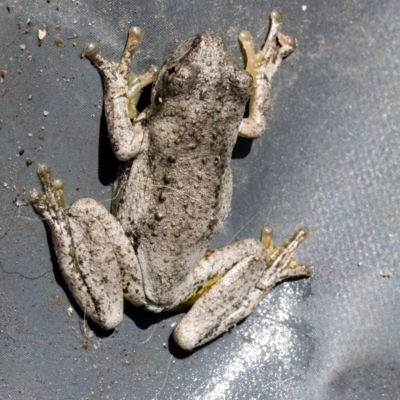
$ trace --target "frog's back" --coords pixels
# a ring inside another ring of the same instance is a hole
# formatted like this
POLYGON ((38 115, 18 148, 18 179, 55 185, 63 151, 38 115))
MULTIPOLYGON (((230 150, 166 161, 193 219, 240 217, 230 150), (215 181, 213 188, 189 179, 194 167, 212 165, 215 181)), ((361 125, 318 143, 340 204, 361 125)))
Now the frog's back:
POLYGON ((174 288, 178 287, 197 264, 212 239, 219 231, 229 211, 232 187, 230 164, 232 150, 236 140, 239 125, 244 113, 246 103, 250 95, 252 82, 250 75, 239 67, 231 57, 220 39, 213 34, 203 34, 186 41, 169 57, 161 68, 152 93, 152 110, 149 118, 147 164, 151 181, 151 191, 147 184, 146 213, 137 223, 137 231, 139 235, 138 257, 142 266, 147 297, 154 302, 168 304, 174 300, 174 288))

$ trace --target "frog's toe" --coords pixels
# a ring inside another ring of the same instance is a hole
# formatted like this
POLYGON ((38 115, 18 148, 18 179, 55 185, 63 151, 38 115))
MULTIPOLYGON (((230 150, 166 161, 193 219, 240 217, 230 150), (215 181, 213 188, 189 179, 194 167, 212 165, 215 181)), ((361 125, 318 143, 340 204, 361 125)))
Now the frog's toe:
POLYGON ((89 42, 84 48, 81 54, 82 59, 83 58, 87 58, 91 60, 97 54, 100 52, 100 48, 98 43, 96 42, 89 42))
POLYGON ((282 15, 280 11, 276 9, 273 9, 269 16, 270 19, 269 30, 267 38, 266 43, 276 42, 278 34, 279 34, 282 24, 282 15))
POLYGON ((297 46, 297 41, 295 37, 291 35, 288 35, 278 34, 278 41, 281 47, 279 49, 279 55, 282 59, 288 56, 293 52, 294 52, 297 46))
POLYGON ((35 190, 34 190, 30 192, 28 199, 29 203, 30 203, 37 213, 42 214, 42 210, 46 209, 46 205, 45 196, 44 195, 35 190))
POLYGON ((137 47, 142 40, 144 35, 144 31, 141 27, 137 26, 131 26, 128 32, 128 35, 127 44, 137 47))
POLYGON ((292 35, 280 35, 278 39, 279 39, 279 41, 282 46, 286 46, 292 49, 291 51, 294 51, 297 46, 297 42, 296 38, 292 35))
POLYGON ((270 18, 273 23, 277 24, 281 24, 282 22, 282 13, 277 9, 273 9, 270 14, 270 18))
POLYGON ((65 220, 65 211, 67 207, 64 200, 64 184, 62 180, 58 179, 53 181, 51 178, 51 170, 49 164, 41 164, 38 168, 37 173, 43 189, 43 193, 40 193, 34 189, 30 194, 28 200, 36 212, 45 219, 52 225, 58 221, 62 221, 65 220))

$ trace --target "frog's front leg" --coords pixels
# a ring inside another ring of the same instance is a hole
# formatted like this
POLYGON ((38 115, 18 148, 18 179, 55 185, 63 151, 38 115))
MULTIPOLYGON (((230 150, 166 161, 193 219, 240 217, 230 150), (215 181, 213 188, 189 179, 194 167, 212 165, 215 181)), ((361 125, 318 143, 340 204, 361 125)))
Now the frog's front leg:
POLYGON ((49 166, 44 164, 38 167, 38 175, 43 188, 43 193, 32 192, 29 199, 36 212, 43 217, 50 230, 59 266, 63 276, 74 298, 86 316, 105 329, 112 329, 121 322, 123 314, 123 296, 137 306, 144 304, 144 296, 143 287, 139 265, 130 242, 118 221, 101 205, 92 199, 86 198, 78 200, 71 207, 65 206, 63 184, 61 180, 52 181, 49 166))
POLYGON ((110 140, 115 154, 118 159, 122 161, 126 161, 132 158, 140 152, 144 137, 144 128, 143 124, 146 116, 146 111, 139 113, 136 108, 137 101, 140 93, 143 88, 153 82, 159 68, 152 65, 148 72, 138 77, 131 72, 131 61, 143 37, 143 30, 138 27, 131 27, 129 30, 126 45, 121 57, 119 64, 111 64, 101 53, 98 44, 92 42, 86 46, 83 51, 82 56, 88 58, 99 71, 102 77, 104 86, 104 106, 110 140))
POLYGON ((255 52, 250 32, 246 31, 240 32, 239 38, 246 56, 246 70, 252 75, 253 81, 253 90, 249 105, 249 114, 248 118, 243 119, 239 129, 239 136, 253 139, 258 138, 263 134, 265 130, 270 101, 270 91, 272 78, 278 70, 283 59, 292 53, 296 47, 296 41, 294 37, 283 35, 280 31, 282 23, 282 14, 277 10, 273 10, 270 15, 270 26, 268 35, 264 45, 258 53, 255 52))
POLYGON ((307 266, 298 263, 294 260, 293 252, 308 234, 304 227, 296 231, 288 241, 278 248, 273 247, 272 240, 272 230, 268 228, 263 228, 260 241, 249 239, 215 251, 210 255, 205 257, 200 263, 201 269, 200 275, 212 271, 211 276, 215 275, 219 268, 223 275, 203 294, 196 301, 190 310, 181 321, 174 332, 174 338, 181 347, 187 350, 191 350, 212 340, 234 326, 249 315, 270 290, 278 283, 285 279, 311 276, 312 270, 307 266), (231 265, 226 265, 228 261, 231 265))

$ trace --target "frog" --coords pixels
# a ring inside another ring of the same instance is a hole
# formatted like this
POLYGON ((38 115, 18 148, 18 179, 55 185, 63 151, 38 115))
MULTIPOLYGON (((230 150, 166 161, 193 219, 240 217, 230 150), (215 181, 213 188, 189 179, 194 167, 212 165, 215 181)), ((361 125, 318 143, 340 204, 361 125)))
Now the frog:
POLYGON ((262 227, 260 239, 244 239, 218 249, 209 249, 211 241, 221 230, 230 210, 232 191, 231 157, 238 136, 253 139, 261 137, 265 130, 270 101, 271 80, 285 58, 296 49, 295 37, 281 34, 282 16, 280 10, 270 12, 268 35, 260 51, 256 51, 249 31, 241 31, 238 37, 246 59, 246 69, 240 67, 229 53, 222 40, 215 34, 206 32, 183 41, 166 59, 160 68, 152 66, 145 74, 138 76, 131 72, 132 59, 144 35, 143 29, 135 26, 129 29, 127 41, 118 64, 111 63, 101 52, 98 43, 88 43, 81 54, 94 65, 101 75, 104 91, 104 110, 110 140, 115 156, 123 163, 114 186, 110 212, 95 199, 83 198, 70 205, 66 205, 63 180, 52 178, 49 164, 40 164, 37 172, 43 191, 31 191, 29 198, 30 203, 49 228, 59 267, 70 291, 84 315, 100 327, 107 330, 117 328, 123 317, 124 301, 153 312, 186 312, 173 331, 173 339, 184 350, 191 351, 222 335, 248 316, 274 286, 286 279, 312 276, 312 268, 295 260, 294 251, 308 234, 307 228, 300 228, 281 246, 274 246, 271 227, 262 227), (142 111, 137 110, 138 99, 143 89, 151 84, 151 103, 142 111))

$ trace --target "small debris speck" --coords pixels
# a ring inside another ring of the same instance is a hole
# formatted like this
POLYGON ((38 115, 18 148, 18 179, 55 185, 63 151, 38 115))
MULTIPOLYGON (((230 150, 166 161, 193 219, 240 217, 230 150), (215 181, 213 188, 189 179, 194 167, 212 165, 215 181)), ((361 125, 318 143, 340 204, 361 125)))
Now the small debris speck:
POLYGON ((7 74, 7 70, 6 69, 2 69, 0 74, 3 79, 7 74))
POLYGON ((389 278, 391 275, 391 273, 390 272, 386 270, 380 269, 380 271, 379 272, 381 277, 385 278, 389 278))
POLYGON ((15 201, 14 199, 14 204, 18 207, 19 207, 27 205, 27 203, 25 201, 16 199, 15 201))
POLYGON ((44 38, 47 34, 47 31, 44 29, 40 29, 38 30, 38 34, 37 36, 39 41, 39 45, 40 45, 44 38))
POLYGON ((302 5, 302 11, 306 11, 307 10, 307 6, 306 5, 302 5))
POLYGON ((63 41, 60 35, 61 34, 56 33, 54 36, 54 42, 57 47, 60 47, 63 43, 63 41))
POLYGON ((21 44, 20 47, 21 50, 25 50, 26 49, 26 45, 25 44, 21 44))
POLYGON ((49 115, 49 111, 45 110, 44 109, 43 114, 44 116, 48 116, 49 115))

